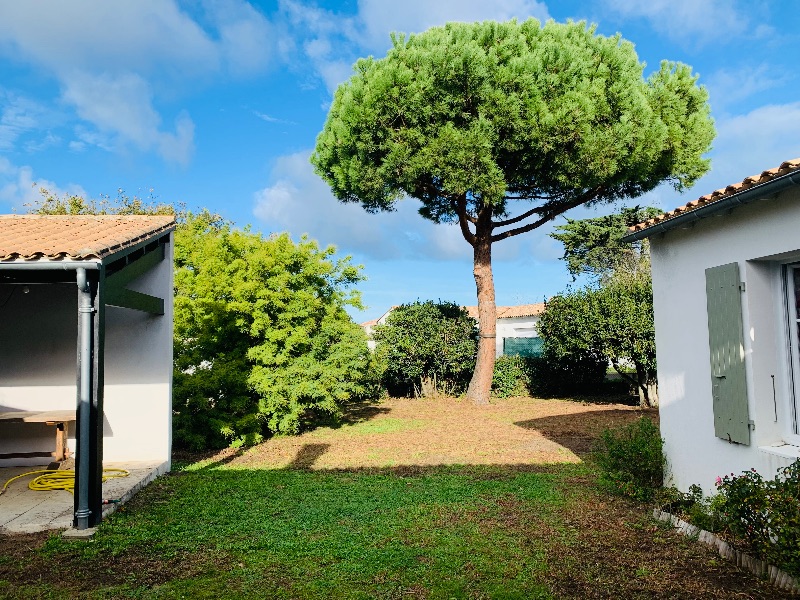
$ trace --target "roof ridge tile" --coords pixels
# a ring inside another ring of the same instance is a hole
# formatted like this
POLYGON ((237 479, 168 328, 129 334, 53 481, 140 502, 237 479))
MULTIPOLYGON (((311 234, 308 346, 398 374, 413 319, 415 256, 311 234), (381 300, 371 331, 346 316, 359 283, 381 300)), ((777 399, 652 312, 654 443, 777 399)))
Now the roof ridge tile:
POLYGON ((774 179, 800 169, 800 158, 795 158, 782 162, 779 166, 745 178, 741 181, 733 183, 702 196, 672 210, 629 227, 628 232, 633 233, 638 232, 687 212, 690 212, 708 204, 713 203, 774 179))

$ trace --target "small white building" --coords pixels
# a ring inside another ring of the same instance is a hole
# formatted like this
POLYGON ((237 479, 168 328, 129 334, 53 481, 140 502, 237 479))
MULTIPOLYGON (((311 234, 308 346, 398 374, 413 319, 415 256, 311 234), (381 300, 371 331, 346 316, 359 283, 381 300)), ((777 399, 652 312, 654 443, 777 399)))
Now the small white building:
MULTIPOLYGON (((541 341, 538 335, 537 324, 545 306, 544 302, 513 306, 497 306, 496 329, 496 356, 518 354, 525 356, 537 355, 541 350, 541 341)), ((375 326, 385 324, 388 317, 397 306, 393 306, 379 318, 361 324, 369 339, 368 344, 370 348, 374 350, 375 344, 372 335, 375 326)), ((466 306, 465 308, 470 316, 478 321, 478 306, 466 306)))
POLYGON ((170 467, 172 398, 173 216, 84 216, 0 215, 0 466, 44 464, 76 454, 75 525, 81 530, 100 521, 102 461, 147 461, 163 472, 170 467))
POLYGON ((651 248, 661 425, 668 462, 668 481, 685 491, 695 482, 710 493, 717 477, 754 468, 769 479, 800 456, 800 214, 800 159, 796 159, 700 198, 666 214, 633 227, 626 240, 650 239, 651 248))
MULTIPOLYGON (((538 322, 545 307, 545 303, 536 303, 512 306, 496 306, 496 356, 519 354, 523 356, 537 355, 541 350, 541 341, 538 334, 538 322)), ((478 318, 478 306, 467 306, 466 310, 477 322, 478 318)))

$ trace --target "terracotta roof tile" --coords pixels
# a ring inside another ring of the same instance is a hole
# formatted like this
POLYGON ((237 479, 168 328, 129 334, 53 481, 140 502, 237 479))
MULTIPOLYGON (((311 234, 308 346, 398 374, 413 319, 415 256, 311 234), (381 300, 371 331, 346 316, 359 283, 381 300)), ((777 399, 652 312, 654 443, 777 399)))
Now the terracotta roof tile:
POLYGON ((174 228, 174 216, 68 215, 0 215, 0 260, 67 259, 101 259, 120 250, 174 228))
MULTIPOLYGON (((536 303, 532 304, 528 304, 512 306, 496 306, 497 318, 510 318, 530 316, 538 316, 544 311, 545 303, 536 303)), ((478 318, 478 306, 466 306, 465 308, 470 316, 477 320, 478 318)))
POLYGON ((800 170, 800 157, 782 163, 779 167, 764 171, 760 174, 747 177, 740 182, 735 183, 714 191, 673 210, 628 228, 630 233, 638 232, 687 212, 691 211, 726 198, 755 186, 763 184, 794 171, 800 170))

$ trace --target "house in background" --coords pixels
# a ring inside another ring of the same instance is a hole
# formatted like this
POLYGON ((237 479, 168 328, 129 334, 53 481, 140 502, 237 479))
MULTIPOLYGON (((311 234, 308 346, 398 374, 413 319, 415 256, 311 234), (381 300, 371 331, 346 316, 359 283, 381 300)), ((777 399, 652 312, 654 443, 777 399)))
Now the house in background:
MULTIPOLYGON (((545 303, 536 303, 512 306, 497 306, 496 327, 496 356, 506 355, 537 356, 541 353, 542 342, 538 334, 538 321, 545 308, 545 303)), ((478 318, 478 306, 467 306, 466 310, 477 322, 478 318)))
POLYGON ((800 158, 702 197, 675 210, 633 227, 625 241, 649 238, 651 251, 661 424, 672 483, 685 492, 693 482, 712 492, 716 477, 754 468, 769 479, 800 456, 800 158))
MULTIPOLYGON (((538 356, 541 351, 542 343, 538 335, 537 325, 541 314, 545 307, 545 303, 538 303, 513 306, 497 306, 496 335, 496 356, 518 354, 524 356, 538 356)), ((385 324, 388 317, 397 306, 393 306, 379 318, 361 324, 368 337, 368 344, 371 349, 375 349, 375 341, 371 338, 375 326, 385 324)), ((477 321, 478 317, 478 306, 466 306, 467 313, 477 321)))
MULTIPOLYGON (((0 466, 47 464, 51 459, 54 437, 76 455, 75 526, 82 530, 98 523, 101 517, 102 461, 149 462, 161 473, 170 467, 172 398, 173 216, 34 216, 0 215, 0 466), (67 429, 55 434, 48 422, 67 429)), ((63 449, 56 446, 56 459, 63 449)))
POLYGON ((364 330, 368 339, 368 346, 370 350, 374 350, 376 346, 376 343, 373 337, 374 330, 376 325, 384 325, 388 317, 394 309, 398 307, 398 305, 394 305, 388 309, 385 313, 378 318, 359 324, 364 330))

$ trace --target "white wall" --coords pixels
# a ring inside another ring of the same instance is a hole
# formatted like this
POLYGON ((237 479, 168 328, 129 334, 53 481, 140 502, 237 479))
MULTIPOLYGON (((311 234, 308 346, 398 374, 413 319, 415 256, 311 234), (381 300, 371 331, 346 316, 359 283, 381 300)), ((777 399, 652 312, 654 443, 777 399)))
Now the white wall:
POLYGON ((524 317, 498 318, 496 324, 496 356, 500 357, 503 353, 503 342, 505 338, 521 338, 538 337, 537 326, 539 320, 539 316, 526 316, 524 317))
POLYGON ((165 312, 163 316, 109 306, 106 311, 106 348, 104 409, 106 418, 104 433, 104 457, 105 461, 140 460, 169 462, 171 446, 173 317, 173 245, 171 236, 164 259, 153 269, 129 285, 130 289, 165 299, 165 312))
POLYGON ((778 467, 790 464, 799 454, 796 446, 766 447, 783 444, 789 439, 790 391, 787 373, 786 344, 779 261, 795 253, 800 260, 800 190, 794 187, 777 198, 738 207, 731 212, 697 221, 690 229, 677 229, 651 237, 651 243, 661 425, 669 462, 670 481, 685 491, 694 482, 713 492, 715 477, 754 468, 770 479, 778 467), (747 290, 742 294, 745 362, 747 374, 750 418, 755 423, 750 446, 732 444, 715 437, 711 390, 711 379, 705 285, 705 269, 737 261, 747 290), (772 375, 775 375, 775 393, 773 397, 772 375))
MULTIPOLYGON (((104 461, 150 461, 169 464, 171 443, 173 283, 173 243, 166 246, 166 257, 157 267, 129 285, 131 289, 164 298, 166 311, 163 316, 109 306, 106 310, 104 427, 104 461)), ((9 299, 0 310, 0 411, 72 409, 76 408, 77 302, 77 285, 73 283, 28 286, 29 293, 23 294, 19 285, 9 297, 12 285, 0 285, 0 304, 9 299)), ((55 446, 55 432, 53 427, 0 423, 0 452, 52 451, 55 446)), ((0 466, 46 464, 48 459, 0 459, 0 466)), ((68 444, 75 451, 74 426, 72 422, 68 444)))

